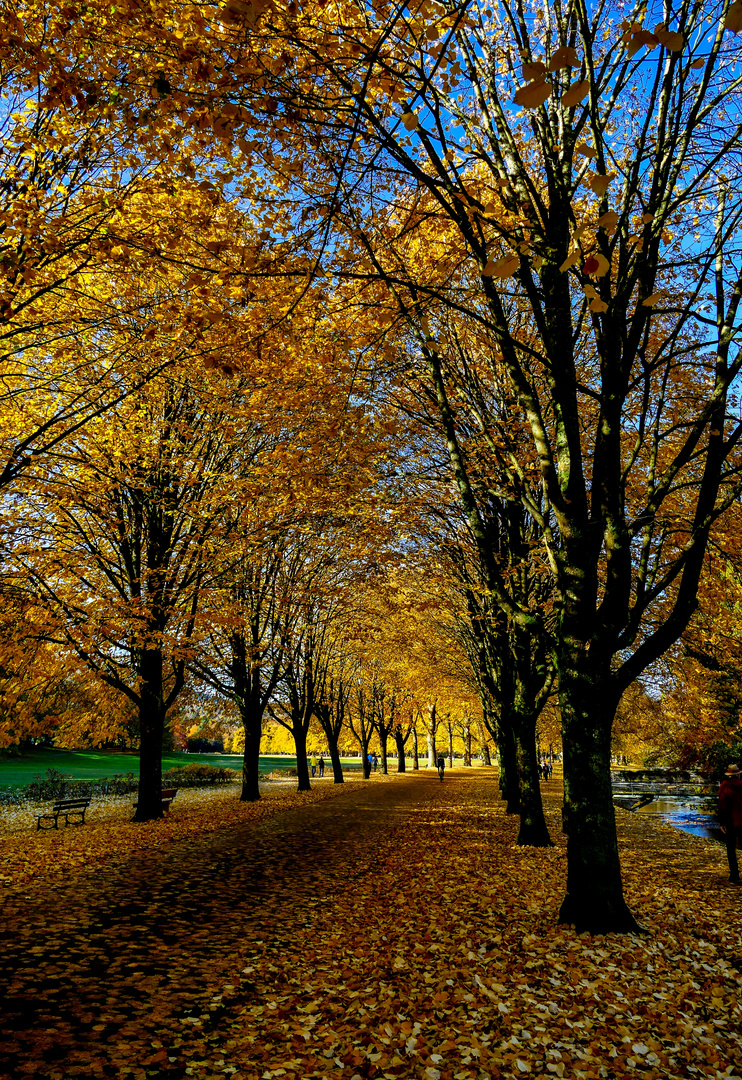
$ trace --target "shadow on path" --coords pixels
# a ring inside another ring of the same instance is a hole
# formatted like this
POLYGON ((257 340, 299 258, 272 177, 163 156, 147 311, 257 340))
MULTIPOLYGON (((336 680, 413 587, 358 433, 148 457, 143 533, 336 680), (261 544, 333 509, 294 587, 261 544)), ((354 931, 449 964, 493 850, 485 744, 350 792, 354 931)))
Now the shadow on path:
POLYGON ((56 1077, 144 1075, 176 1077, 184 1074, 182 1062, 172 1052, 172 1041, 205 1016, 213 1021, 226 1004, 214 999, 214 988, 228 981, 246 944, 260 940, 264 949, 279 951, 312 933, 313 912, 373 872, 381 840, 443 796, 438 779, 424 775, 350 787, 338 798, 282 813, 260 825, 241 825, 150 851, 112 869, 74 877, 48 893, 37 884, 5 906, 0 938, 5 995, 2 1003, 0 1073, 56 1077))

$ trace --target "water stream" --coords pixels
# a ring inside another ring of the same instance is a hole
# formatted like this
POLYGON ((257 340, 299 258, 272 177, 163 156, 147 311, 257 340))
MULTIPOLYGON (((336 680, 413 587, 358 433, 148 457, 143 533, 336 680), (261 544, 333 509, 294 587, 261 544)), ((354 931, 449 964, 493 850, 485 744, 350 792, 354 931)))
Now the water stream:
POLYGON ((680 829, 691 834, 723 843, 724 841, 715 812, 716 800, 703 796, 658 796, 650 803, 634 811, 639 814, 659 814, 663 820, 680 829))

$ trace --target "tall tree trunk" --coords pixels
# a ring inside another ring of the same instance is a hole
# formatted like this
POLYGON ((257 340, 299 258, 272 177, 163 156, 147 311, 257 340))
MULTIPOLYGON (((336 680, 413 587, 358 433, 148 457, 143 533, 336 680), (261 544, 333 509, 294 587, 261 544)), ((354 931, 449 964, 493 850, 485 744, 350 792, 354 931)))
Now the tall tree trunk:
POLYGON ((464 766, 471 767, 472 761, 472 738, 471 723, 467 723, 464 734, 464 766))
POLYGON ((499 785, 501 796, 506 802, 506 814, 520 814, 520 799, 515 739, 510 717, 505 715, 501 712, 496 721, 497 748, 499 769, 499 785))
POLYGON ((416 726, 413 726, 412 730, 413 744, 413 771, 419 771, 419 751, 418 734, 416 726))
POLYGON ((261 738, 261 718, 258 710, 257 717, 253 704, 245 701, 240 711, 245 738, 242 772, 242 787, 240 801, 258 801, 261 797, 259 787, 259 762, 261 738))
POLYGON ((437 753, 436 750, 436 736, 438 724, 436 716, 436 705, 434 704, 428 707, 428 718, 426 726, 427 751, 428 763, 428 768, 434 768, 436 764, 437 753))
POLYGON ((560 658, 559 695, 563 729, 564 761, 564 815, 568 858, 567 891, 559 913, 559 922, 574 925, 578 932, 603 933, 641 931, 623 896, 610 775, 611 728, 617 701, 608 681, 589 661, 585 643, 565 636, 560 658))
POLYGON ((481 720, 478 725, 478 726, 483 764, 486 766, 491 766, 492 762, 490 753, 489 742, 487 735, 487 730, 483 722, 481 720))
POLYGON ((380 758, 381 760, 381 773, 388 776, 388 760, 387 747, 388 733, 383 725, 379 725, 380 758))
POLYGON ((397 751, 398 767, 398 773, 405 773, 406 769, 405 750, 405 741, 401 731, 395 731, 395 739, 397 751))
POLYGON ((520 716, 516 714, 513 718, 514 741, 518 775, 518 784, 520 799, 520 827, 517 839, 518 845, 539 846, 552 846, 543 811, 537 761, 535 734, 536 721, 532 712, 525 716, 520 716))
POLYGON ((297 762, 298 792, 311 790, 306 745, 306 731, 300 723, 295 723, 292 731, 295 744, 297 762))
POLYGON ((344 779, 337 739, 332 740, 328 738, 329 751, 333 772, 334 784, 340 784, 344 783, 344 779))
POLYGON ((139 707, 140 740, 139 785, 137 809, 133 820, 139 822, 154 820, 163 816, 162 799, 162 751, 164 727, 163 686, 163 662, 161 650, 156 648, 143 648, 140 659, 140 669, 141 685, 139 707))
POLYGON ((453 726, 449 721, 448 728, 448 746, 449 768, 453 768, 454 753, 453 748, 453 726))

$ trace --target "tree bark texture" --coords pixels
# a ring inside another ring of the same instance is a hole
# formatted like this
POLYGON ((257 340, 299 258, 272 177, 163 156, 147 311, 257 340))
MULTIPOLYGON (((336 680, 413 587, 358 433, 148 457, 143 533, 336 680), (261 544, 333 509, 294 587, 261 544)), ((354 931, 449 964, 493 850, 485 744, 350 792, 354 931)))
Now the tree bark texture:
POLYGON ((133 820, 139 823, 163 817, 162 798, 162 751, 165 718, 163 696, 163 659, 161 650, 157 648, 143 648, 140 659, 141 684, 139 710, 140 738, 139 786, 137 806, 133 820))
POLYGON ((560 701, 563 729, 564 759, 564 825, 568 840, 568 863, 567 892, 559 913, 559 922, 574 925, 578 932, 600 933, 641 931, 623 896, 610 775, 611 732, 616 704, 615 695, 590 662, 587 649, 576 643, 560 669, 560 701))

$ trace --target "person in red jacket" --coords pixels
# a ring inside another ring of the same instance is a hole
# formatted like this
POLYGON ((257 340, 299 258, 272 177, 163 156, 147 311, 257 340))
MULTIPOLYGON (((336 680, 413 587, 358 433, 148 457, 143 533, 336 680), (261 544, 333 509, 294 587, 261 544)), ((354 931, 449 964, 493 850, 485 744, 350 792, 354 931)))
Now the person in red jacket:
POLYGON ((736 850, 738 841, 742 845, 742 781, 739 764, 730 764, 726 771, 726 775, 719 788, 719 805, 718 816, 722 831, 725 836, 730 872, 730 881, 737 886, 741 884, 736 850))

